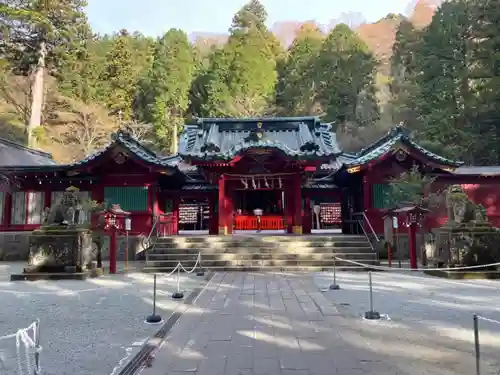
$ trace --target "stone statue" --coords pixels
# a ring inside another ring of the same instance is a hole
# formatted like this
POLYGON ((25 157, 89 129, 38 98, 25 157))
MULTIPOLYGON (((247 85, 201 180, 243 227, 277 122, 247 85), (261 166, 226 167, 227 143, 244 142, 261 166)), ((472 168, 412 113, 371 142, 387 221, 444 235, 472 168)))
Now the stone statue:
POLYGON ((50 211, 47 217, 47 225, 73 225, 78 223, 74 220, 80 216, 80 212, 82 205, 81 199, 77 195, 79 189, 73 187, 69 187, 64 193, 60 201, 55 206, 51 207, 50 211))

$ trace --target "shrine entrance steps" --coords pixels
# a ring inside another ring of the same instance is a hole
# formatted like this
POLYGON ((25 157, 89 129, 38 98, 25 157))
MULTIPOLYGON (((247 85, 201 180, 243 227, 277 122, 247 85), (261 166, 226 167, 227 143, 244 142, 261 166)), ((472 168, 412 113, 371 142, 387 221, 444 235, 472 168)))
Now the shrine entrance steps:
MULTIPOLYGON (((201 263, 203 268, 213 270, 237 271, 270 270, 304 270, 319 271, 332 269, 334 254, 339 258, 351 260, 367 264, 378 264, 377 256, 365 236, 336 234, 328 235, 275 235, 271 236, 238 234, 230 236, 175 236, 158 238, 154 247, 147 251, 144 272, 168 272, 174 268, 179 261, 186 268, 193 267, 196 261, 197 255, 201 252, 201 263)), ((365 268, 343 261, 336 261, 337 270, 362 270, 365 268)))

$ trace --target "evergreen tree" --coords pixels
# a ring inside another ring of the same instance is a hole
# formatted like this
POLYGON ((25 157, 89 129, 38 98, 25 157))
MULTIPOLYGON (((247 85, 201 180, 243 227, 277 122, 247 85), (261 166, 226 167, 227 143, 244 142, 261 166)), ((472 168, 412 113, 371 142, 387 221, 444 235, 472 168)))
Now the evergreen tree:
POLYGON ((252 116, 261 115, 267 112, 270 104, 274 99, 277 74, 276 69, 276 59, 280 50, 276 40, 265 26, 267 14, 261 3, 256 0, 252 0, 234 16, 230 32, 229 40, 222 50, 214 52, 211 57, 210 67, 206 74, 206 101, 203 107, 205 113, 214 116, 252 116))
POLYGON ((47 72, 56 74, 69 56, 74 56, 81 47, 81 35, 87 35, 89 29, 84 11, 86 0, 4 0, 0 5, 0 55, 8 60, 15 73, 32 75, 31 100, 31 110, 29 121, 26 125, 26 131, 28 135, 28 144, 33 145, 36 141, 32 136, 33 131, 41 125, 42 113, 44 102, 44 78, 47 72))
POLYGON ((419 124, 418 117, 418 112, 416 106, 416 100, 418 96, 418 86, 416 82, 416 77, 418 73, 418 68, 416 58, 416 52, 419 45, 421 33, 415 29, 412 23, 404 19, 399 25, 392 51, 391 64, 391 74, 392 80, 390 84, 391 100, 392 120, 394 124, 398 124, 402 122, 410 129, 417 129, 419 124))
POLYGON ((287 57, 278 64, 279 79, 278 77, 276 104, 285 115, 319 115, 322 111, 318 102, 318 93, 319 83, 315 68, 315 62, 321 49, 324 36, 317 26, 305 24, 299 31, 295 39, 289 49, 287 57))
POLYGON ((100 74, 102 74, 102 65, 100 65, 94 50, 94 39, 89 35, 84 47, 77 51, 72 53, 72 59, 67 61, 61 69, 58 75, 58 87, 63 94, 71 98, 81 100, 83 103, 98 102, 99 98, 100 74))
POLYGON ((153 124, 158 138, 170 145, 172 151, 177 143, 177 131, 183 124, 189 104, 189 92, 196 66, 193 53, 186 34, 178 29, 171 29, 158 41, 154 54, 153 63, 148 75, 145 96, 147 115, 146 120, 153 124))
POLYGON ((474 33, 474 66, 472 70, 471 85, 476 89, 475 116, 474 128, 475 132, 474 153, 476 163, 499 165, 500 161, 500 35, 500 10, 496 2, 474 0, 471 8, 474 33))
MULTIPOLYGON (((348 122, 356 122, 358 118, 356 111, 357 105, 360 95, 364 96, 365 104, 367 99, 374 104, 370 107, 377 108, 376 100, 373 95, 374 91, 373 87, 377 63, 375 59, 364 42, 346 25, 340 24, 333 29, 323 43, 316 64, 316 72, 320 84, 319 95, 320 101, 326 112, 326 119, 342 125, 348 122)), ((372 123, 378 119, 378 109, 375 114, 367 123, 372 123)))
POLYGON ((472 60, 472 49, 473 37, 471 31, 471 10, 467 0, 454 0, 443 4, 435 14, 431 23, 424 33, 417 54, 419 94, 417 104, 422 127, 421 132, 424 138, 453 149, 456 157, 464 157, 470 161, 473 154, 473 137, 474 131, 471 125, 473 90, 469 83, 472 60))
POLYGON ((135 76, 133 66, 131 48, 126 30, 122 30, 118 36, 113 41, 112 46, 106 56, 105 68, 101 79, 107 82, 106 93, 106 105, 112 114, 116 115, 120 115, 123 120, 130 120, 132 117, 132 107, 135 88, 135 76))

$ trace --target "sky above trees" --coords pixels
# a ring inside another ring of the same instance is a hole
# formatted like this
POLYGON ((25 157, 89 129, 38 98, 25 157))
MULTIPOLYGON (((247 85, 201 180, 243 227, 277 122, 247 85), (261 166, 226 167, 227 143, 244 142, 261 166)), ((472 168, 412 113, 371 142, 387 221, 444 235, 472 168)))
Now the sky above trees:
MULTIPOLYGON (((89 0, 88 15, 93 30, 100 33, 110 33, 121 29, 136 30, 151 36, 161 36, 170 28, 179 28, 189 34, 193 32, 226 32, 233 16, 246 2, 246 0, 218 0, 214 3, 204 0, 143 0, 139 2, 128 0, 89 0)), ((342 17, 342 13, 359 12, 371 23, 390 13, 404 13, 408 11, 409 0, 354 0, 348 1, 314 0, 309 1, 297 0, 263 0, 262 2, 268 13, 268 25, 284 21, 295 21, 315 20, 320 23, 327 25, 334 19, 342 17)))

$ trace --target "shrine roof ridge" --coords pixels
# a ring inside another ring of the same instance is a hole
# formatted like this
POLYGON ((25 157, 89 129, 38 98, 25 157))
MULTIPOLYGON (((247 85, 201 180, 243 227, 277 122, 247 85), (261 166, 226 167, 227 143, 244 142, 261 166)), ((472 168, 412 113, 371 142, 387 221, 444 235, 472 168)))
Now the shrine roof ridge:
MULTIPOLYGON (((400 142, 414 149, 430 159, 435 161, 440 164, 448 166, 457 167, 465 164, 461 161, 452 160, 437 154, 421 146, 410 137, 410 131, 401 124, 391 128, 387 134, 355 154, 351 154, 354 158, 348 161, 347 165, 353 166, 356 165, 362 165, 377 159, 391 150, 400 142)), ((345 152, 343 155, 347 156, 345 152)))
POLYGON ((179 155, 192 158, 206 160, 230 160, 239 153, 252 148, 266 148, 279 150, 291 157, 300 159, 307 158, 336 156, 342 153, 338 145, 335 133, 331 133, 331 124, 321 123, 319 117, 311 116, 307 117, 249 118, 238 119, 230 118, 197 118, 197 125, 189 124, 185 126, 185 131, 181 137, 179 144, 179 155))

